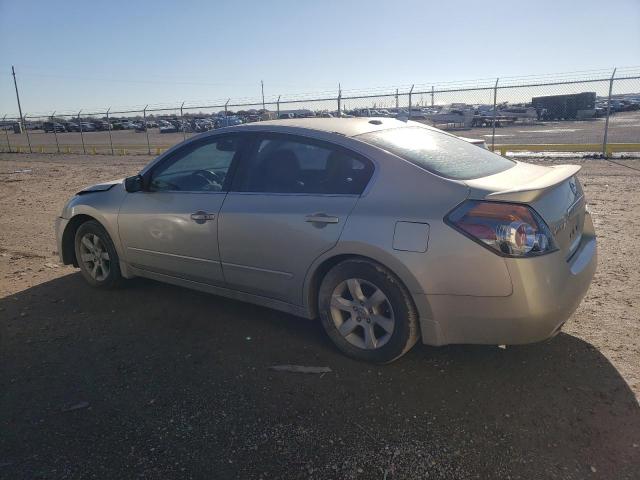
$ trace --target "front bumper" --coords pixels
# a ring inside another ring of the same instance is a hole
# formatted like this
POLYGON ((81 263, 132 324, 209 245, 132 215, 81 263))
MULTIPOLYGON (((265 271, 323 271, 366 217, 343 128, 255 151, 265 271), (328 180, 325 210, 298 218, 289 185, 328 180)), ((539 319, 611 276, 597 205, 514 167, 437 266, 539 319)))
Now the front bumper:
POLYGON ((586 214, 581 244, 569 261, 565 261, 563 251, 539 257, 517 259, 509 258, 505 260, 513 286, 513 293, 507 297, 486 297, 455 295, 424 295, 425 302, 429 307, 429 318, 421 318, 423 342, 432 345, 457 344, 525 344, 544 340, 557 334, 565 322, 577 308, 587 291, 596 269, 597 261, 596 239, 590 215, 586 214))
POLYGON ((57 217, 55 221, 55 233, 56 239, 57 251, 60 261, 60 263, 65 264, 65 261, 63 247, 63 234, 67 225, 69 220, 61 217, 57 217))

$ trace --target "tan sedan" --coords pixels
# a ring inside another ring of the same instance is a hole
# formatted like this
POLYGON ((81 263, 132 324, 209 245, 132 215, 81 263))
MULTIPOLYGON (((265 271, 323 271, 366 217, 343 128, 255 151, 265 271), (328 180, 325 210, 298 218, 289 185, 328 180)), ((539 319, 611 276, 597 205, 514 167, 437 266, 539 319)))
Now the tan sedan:
POLYGON ((198 135, 162 154, 134 177, 86 188, 69 200, 56 224, 62 262, 78 266, 89 284, 108 288, 126 278, 141 276, 251 302, 309 318, 319 318, 336 346, 351 357, 378 362, 390 362, 405 353, 419 339, 430 346, 455 343, 518 344, 540 341, 556 335, 586 293, 596 267, 596 236, 577 175, 580 167, 571 165, 547 167, 510 160, 423 124, 384 118, 334 118, 269 121, 222 129, 198 135))

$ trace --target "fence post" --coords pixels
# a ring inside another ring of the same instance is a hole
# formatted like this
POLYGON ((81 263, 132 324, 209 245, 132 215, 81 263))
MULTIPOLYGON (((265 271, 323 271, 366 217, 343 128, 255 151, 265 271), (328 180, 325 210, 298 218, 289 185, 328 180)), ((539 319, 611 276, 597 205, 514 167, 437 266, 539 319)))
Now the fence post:
POLYGON ((281 96, 279 94, 277 101, 277 119, 281 118, 280 117, 280 98, 281 96))
POLYGON ((60 153, 60 149, 57 134, 57 126, 55 120, 55 111, 54 111, 51 116, 51 122, 53 126, 54 135, 56 143, 57 148, 57 152, 58 154, 60 153))
POLYGON ((396 113, 398 112, 399 108, 399 95, 398 90, 396 87, 395 98, 395 103, 396 113))
POLYGON ((498 77, 495 84, 494 89, 493 113, 492 130, 492 151, 495 151, 495 135, 497 108, 497 93, 498 87, 499 77, 498 77))
POLYGON ((109 107, 106 113, 107 122, 108 126, 109 139, 110 143, 111 154, 114 155, 114 149, 112 140, 111 125, 109 118, 110 107, 109 107))
POLYGON ((29 152, 32 153, 32 148, 30 140, 29 132, 27 126, 27 115, 25 114, 23 118, 21 120, 24 125, 25 131, 27 138, 29 148, 29 152))
MULTIPOLYGON (((225 104, 225 118, 227 118, 228 114, 228 104, 230 100, 229 98, 225 104)), ((227 126, 229 125, 224 125, 227 126)))
POLYGON ((338 98, 337 96, 338 117, 340 117, 342 116, 341 109, 341 102, 342 96, 341 89, 341 85, 339 82, 338 98))
POLYGON ((80 117, 81 111, 82 111, 81 109, 78 113, 78 123, 80 131, 82 144, 83 150, 83 152, 86 156, 86 149, 84 141, 83 133, 82 124, 80 117))
POLYGON ((615 75, 617 68, 614 68, 610 81, 609 90, 608 94, 606 115, 605 124, 603 144, 602 154, 604 158, 607 158, 607 150, 608 134, 610 111, 611 101, 613 84, 615 75))
POLYGON ((144 107, 143 112, 143 122, 145 130, 147 143, 148 149, 148 155, 151 155, 150 146, 149 136, 148 131, 146 119, 146 109, 148 108, 148 104, 144 107))
POLYGON ((6 115, 4 115, 3 120, 3 127, 5 131, 6 135, 7 143, 9 149, 9 153, 12 153, 11 146, 9 138, 8 129, 6 129, 5 121, 6 115))
POLYGON ((183 110, 183 106, 185 102, 183 101, 180 108, 181 125, 183 132, 183 141, 186 140, 186 132, 184 123, 183 110))
POLYGON ((409 109, 408 118, 410 121, 412 114, 412 94, 414 87, 413 83, 412 86, 409 92, 409 109))
POLYGON ((434 87, 432 84, 431 91, 431 107, 434 107, 434 87))

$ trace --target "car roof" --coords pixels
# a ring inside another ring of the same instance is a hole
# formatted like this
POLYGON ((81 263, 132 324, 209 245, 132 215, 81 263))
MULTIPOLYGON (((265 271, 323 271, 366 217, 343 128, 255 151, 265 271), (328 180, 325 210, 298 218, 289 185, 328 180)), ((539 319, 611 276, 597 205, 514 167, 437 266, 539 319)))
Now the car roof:
POLYGON ((301 130, 311 130, 335 133, 349 137, 371 132, 375 131, 412 126, 417 126, 427 128, 432 128, 420 123, 408 121, 402 121, 395 119, 383 117, 378 118, 366 117, 358 117, 356 118, 309 118, 283 119, 264 121, 231 127, 225 130, 231 131, 250 130, 281 131, 283 132, 301 130))

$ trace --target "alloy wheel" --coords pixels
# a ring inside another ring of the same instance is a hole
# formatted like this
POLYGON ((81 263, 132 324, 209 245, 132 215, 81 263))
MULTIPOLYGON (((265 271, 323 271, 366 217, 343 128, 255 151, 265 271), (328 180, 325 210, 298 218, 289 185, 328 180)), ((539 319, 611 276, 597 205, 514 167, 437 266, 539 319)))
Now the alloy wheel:
POLYGON ((92 233, 86 233, 80 240, 80 259, 93 279, 97 281, 103 281, 108 277, 110 270, 110 259, 109 254, 102 240, 99 236, 92 233))
POLYGON ((362 279, 352 278, 344 281, 337 285, 332 294, 330 307, 331 317, 338 332, 351 344, 359 348, 370 350, 379 348, 386 344, 392 336, 395 325, 394 314, 392 306, 384 292, 378 287, 372 283, 362 279))

